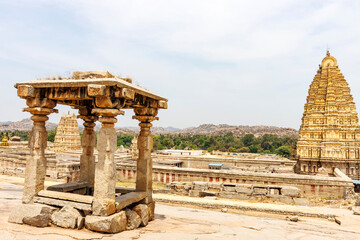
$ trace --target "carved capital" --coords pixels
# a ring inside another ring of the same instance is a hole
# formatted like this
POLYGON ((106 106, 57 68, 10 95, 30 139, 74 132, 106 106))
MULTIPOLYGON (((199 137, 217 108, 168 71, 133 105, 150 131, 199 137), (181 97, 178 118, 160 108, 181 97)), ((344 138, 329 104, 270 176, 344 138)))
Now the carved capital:
POLYGON ((25 112, 29 112, 33 115, 45 115, 45 116, 55 112, 56 113, 58 113, 58 110, 56 109, 47 108, 39 107, 33 107, 31 108, 24 108, 23 111, 25 112))
POLYGON ((158 112, 158 109, 156 108, 135 108, 134 110, 135 114, 136 115, 131 118, 139 120, 142 123, 149 123, 155 120, 159 120, 158 116, 157 118, 156 116, 158 112))

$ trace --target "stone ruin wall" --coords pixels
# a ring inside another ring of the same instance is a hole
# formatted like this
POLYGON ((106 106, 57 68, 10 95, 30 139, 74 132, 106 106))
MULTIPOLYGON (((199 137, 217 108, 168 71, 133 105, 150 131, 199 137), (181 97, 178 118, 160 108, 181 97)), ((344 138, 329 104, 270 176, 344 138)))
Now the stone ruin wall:
MULTIPOLYGON (((311 197, 337 199, 352 195, 354 186, 350 179, 342 177, 332 177, 312 176, 293 174, 260 173, 248 172, 237 172, 222 170, 188 169, 168 167, 154 166, 153 169, 153 181, 167 184, 173 182, 189 182, 200 181, 212 183, 246 184, 266 185, 287 186, 292 186, 300 189, 302 197, 311 197)), ((117 176, 120 181, 135 181, 136 177, 136 170, 135 166, 117 164, 117 176)))

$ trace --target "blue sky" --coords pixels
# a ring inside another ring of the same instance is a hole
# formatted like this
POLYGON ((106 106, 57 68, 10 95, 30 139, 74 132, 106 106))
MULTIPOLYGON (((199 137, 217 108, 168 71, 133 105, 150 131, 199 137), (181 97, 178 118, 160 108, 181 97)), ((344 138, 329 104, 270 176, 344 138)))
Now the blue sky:
MULTIPOLYGON (((25 101, 17 97, 14 83, 44 77, 69 75, 74 70, 103 70, 129 77, 144 87, 169 99, 169 109, 159 111, 160 120, 154 126, 190 127, 204 123, 240 125, 271 125, 285 127, 299 128, 309 85, 328 47, 332 55, 336 57, 343 74, 350 85, 356 105, 360 108, 360 70, 357 59, 360 55, 360 2, 354 1, 202 1, 120 1, 4 1, 0 0, 0 64, 1 82, 0 121, 16 121, 30 116, 20 110, 25 106, 25 101)), ((131 119, 132 112, 127 110, 125 116, 119 116, 117 126, 136 126, 137 122, 131 119)), ((58 106, 60 113, 51 115, 50 121, 57 122, 62 112, 68 112, 71 108, 58 106)))

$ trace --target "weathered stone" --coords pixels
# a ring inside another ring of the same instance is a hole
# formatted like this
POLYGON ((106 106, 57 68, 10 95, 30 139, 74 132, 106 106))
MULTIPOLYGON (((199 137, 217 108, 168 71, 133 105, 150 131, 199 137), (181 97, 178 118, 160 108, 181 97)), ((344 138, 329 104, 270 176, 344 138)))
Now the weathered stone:
POLYGON ((341 225, 341 220, 337 217, 334 218, 334 219, 337 224, 341 225))
POLYGON ((308 206, 310 205, 310 201, 308 199, 304 198, 293 198, 294 203, 295 205, 308 206))
POLYGON ((149 221, 150 221, 154 220, 155 212, 155 201, 152 201, 152 202, 148 204, 149 212, 149 221))
POLYGON ((54 212, 51 216, 51 220, 55 225, 66 228, 73 228, 73 229, 77 227, 78 219, 78 218, 82 218, 82 216, 78 210, 70 206, 64 206, 60 211, 56 212, 54 212))
POLYGON ((223 189, 223 191, 228 192, 235 192, 236 191, 236 187, 234 186, 224 186, 223 189))
POLYGON ((141 219, 139 215, 134 211, 129 209, 126 209, 125 214, 126 212, 127 222, 127 230, 131 230, 135 229, 139 227, 141 223, 141 219))
POLYGON ((202 191, 207 189, 208 187, 207 183, 205 182, 194 181, 193 184, 193 188, 191 189, 196 190, 202 191))
POLYGON ((24 217, 23 222, 25 224, 37 227, 45 227, 49 226, 50 220, 50 214, 40 214, 35 216, 29 217, 24 217))
POLYGON ((84 226, 85 221, 85 217, 81 217, 83 216, 79 217, 78 216, 77 223, 77 229, 79 229, 79 230, 83 228, 84 226))
POLYGON ((293 222, 298 222, 298 216, 292 216, 289 220, 293 222))
POLYGON ((37 219, 34 217, 41 215, 46 215, 50 218, 51 213, 57 209, 55 208, 50 206, 38 204, 21 204, 14 207, 9 216, 8 221, 14 223, 22 224, 24 218, 29 218, 27 222, 29 222, 31 218, 35 218, 34 221, 37 219))
POLYGON ((211 188, 214 189, 220 189, 218 190, 222 189, 223 185, 223 183, 217 182, 209 182, 208 184, 208 188, 211 189, 211 188))
POLYGON ((221 211, 222 212, 226 213, 228 210, 227 208, 222 208, 221 211))
POLYGON ((235 187, 235 191, 238 193, 241 193, 251 195, 253 192, 251 185, 248 186, 250 187, 244 186, 239 186, 235 187))
POLYGON ((266 195, 268 193, 268 189, 267 188, 263 188, 255 187, 253 189, 253 194, 256 195, 266 195))
POLYGON ((117 233, 126 230, 127 224, 127 220, 126 216, 125 211, 122 211, 109 216, 92 216, 90 215, 85 217, 85 227, 90 230, 99 232, 112 233, 117 233))
POLYGON ((133 212, 134 211, 140 216, 141 220, 141 226, 146 226, 148 224, 149 218, 149 209, 147 205, 143 204, 140 204, 136 206, 133 208, 133 212))
POLYGON ((192 197, 200 197, 200 191, 198 190, 189 190, 189 196, 192 197))
POLYGON ((132 192, 125 194, 121 195, 115 199, 116 203, 116 208, 118 211, 132 204, 140 201, 144 199, 145 198, 147 193, 145 192, 132 192))
POLYGON ((358 207, 352 207, 353 213, 355 215, 360 215, 360 208, 358 207))
POLYGON ((293 198, 286 196, 281 196, 281 195, 276 199, 279 201, 283 203, 291 205, 295 203, 294 202, 293 198))
POLYGON ((301 195, 301 191, 297 187, 287 186, 283 186, 281 189, 281 195, 285 196, 294 197, 300 197, 301 195))

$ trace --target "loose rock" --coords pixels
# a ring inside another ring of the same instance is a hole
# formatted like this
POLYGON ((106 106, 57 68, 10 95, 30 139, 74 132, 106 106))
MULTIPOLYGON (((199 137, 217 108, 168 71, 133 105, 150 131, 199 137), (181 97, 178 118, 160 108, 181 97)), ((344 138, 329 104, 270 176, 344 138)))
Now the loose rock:
POLYGON ((222 208, 221 211, 225 213, 229 210, 226 208, 222 208))
POLYGON ((127 224, 127 230, 131 230, 135 229, 139 227, 141 223, 141 219, 139 215, 134 211, 129 209, 126 209, 125 214, 126 212, 127 224))
MULTIPOLYGON (((23 222, 24 218, 28 218, 27 222, 37 221, 35 217, 42 214, 46 215, 50 218, 51 213, 57 209, 55 208, 50 206, 39 204, 21 204, 15 207, 14 207, 9 216, 8 221, 14 223, 23 224, 23 222), (31 221, 31 218, 35 218, 33 219, 31 221)), ((37 219, 43 218, 43 216, 41 216, 37 219)))
POLYGON ((40 214, 35 216, 29 217, 24 217, 23 222, 25 224, 26 224, 37 227, 45 227, 49 226, 50 220, 50 215, 48 214, 40 214))
POLYGON ((82 218, 82 216, 78 210, 74 208, 69 206, 64 206, 60 211, 56 212, 51 215, 51 220, 55 225, 66 228, 73 228, 73 229, 77 227, 78 219, 78 218, 82 218))
POLYGON ((86 216, 85 221, 85 227, 90 230, 101 232, 110 233, 117 233, 126 230, 127 222, 125 211, 122 211, 109 216, 104 217, 102 216, 92 216, 90 215, 86 216))
POLYGON ((289 220, 293 222, 298 222, 298 216, 292 216, 289 220))
POLYGON ((334 219, 337 224, 341 225, 341 220, 337 217, 334 218, 334 219))
POLYGON ((146 226, 148 224, 149 218, 149 209, 147 205, 143 204, 140 204, 136 206, 133 208, 133 212, 134 211, 139 215, 141 219, 141 223, 140 226, 146 226))

